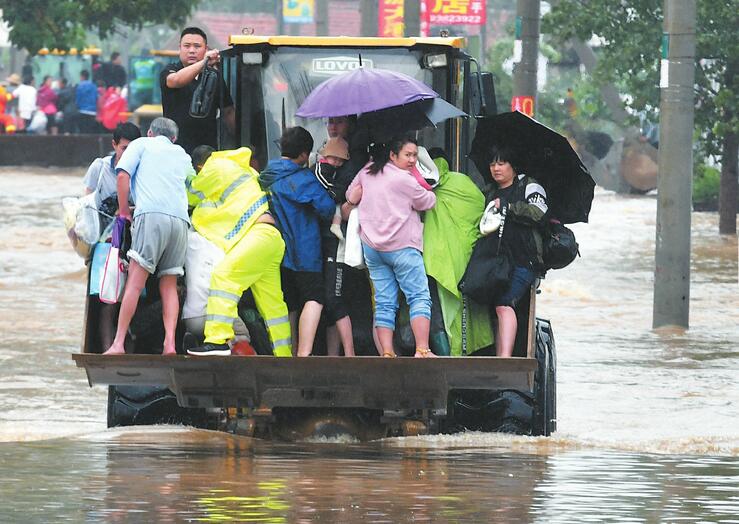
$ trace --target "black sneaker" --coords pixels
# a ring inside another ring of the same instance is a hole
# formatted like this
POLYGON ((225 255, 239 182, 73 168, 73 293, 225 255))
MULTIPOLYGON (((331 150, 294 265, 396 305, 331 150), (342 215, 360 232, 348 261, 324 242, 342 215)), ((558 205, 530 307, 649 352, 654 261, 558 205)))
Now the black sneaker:
POLYGON ((202 345, 202 341, 194 334, 189 332, 185 332, 183 336, 182 348, 186 354, 189 349, 194 349, 202 345))
POLYGON ((221 344, 205 343, 203 346, 196 347, 187 350, 187 354, 195 356, 231 356, 231 350, 228 344, 221 344))

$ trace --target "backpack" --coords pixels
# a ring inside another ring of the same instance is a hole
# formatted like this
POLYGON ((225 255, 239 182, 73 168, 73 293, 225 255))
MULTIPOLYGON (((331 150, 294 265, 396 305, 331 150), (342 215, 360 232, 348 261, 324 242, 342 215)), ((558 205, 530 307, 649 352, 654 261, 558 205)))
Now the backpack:
POLYGON ((194 118, 205 118, 210 114, 214 100, 217 95, 219 72, 213 68, 207 66, 201 71, 199 82, 194 91, 189 111, 190 116, 194 118))
POLYGON ((545 270, 554 269, 560 269, 566 267, 579 255, 579 247, 573 232, 556 219, 551 219, 547 227, 543 233, 543 264, 545 270))

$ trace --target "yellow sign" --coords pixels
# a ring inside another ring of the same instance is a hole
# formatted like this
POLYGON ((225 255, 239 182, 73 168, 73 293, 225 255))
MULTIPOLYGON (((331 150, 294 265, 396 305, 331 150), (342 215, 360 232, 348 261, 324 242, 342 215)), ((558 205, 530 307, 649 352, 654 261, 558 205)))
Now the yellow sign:
POLYGON ((283 23, 313 23, 315 10, 315 0, 283 0, 283 23))
POLYGON ((380 0, 378 8, 378 35, 382 37, 404 37, 404 0, 380 0))

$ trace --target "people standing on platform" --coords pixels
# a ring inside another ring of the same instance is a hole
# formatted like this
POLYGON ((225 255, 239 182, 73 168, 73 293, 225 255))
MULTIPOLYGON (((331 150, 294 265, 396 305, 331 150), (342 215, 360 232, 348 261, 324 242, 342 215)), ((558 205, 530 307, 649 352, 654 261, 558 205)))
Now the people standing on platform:
POLYGON ((320 220, 330 221, 335 212, 335 202, 310 170, 305 167, 313 147, 313 138, 307 130, 299 126, 286 129, 283 133, 280 142, 282 156, 269 162, 259 178, 262 188, 269 194, 270 206, 286 244, 286 251, 283 263, 282 281, 292 325, 293 347, 298 356, 308 356, 312 353, 314 341, 325 299, 322 268, 320 220))
POLYGON ((393 337, 398 306, 398 291, 402 290, 409 305, 410 322, 416 345, 415 358, 435 357, 429 348, 429 338, 431 311, 431 299, 422 256, 423 244, 423 227, 419 212, 432 208, 436 201, 435 194, 421 186, 411 172, 417 162, 418 148, 415 139, 408 137, 395 137, 373 156, 373 161, 359 172, 346 192, 347 205, 359 208, 360 233, 365 261, 374 287, 375 307, 374 326, 384 357, 395 357, 393 337))
POLYGON ((98 132, 100 126, 96 119, 97 113, 97 108, 98 90, 96 86, 90 79, 90 75, 87 70, 83 70, 80 74, 80 81, 76 87, 75 94, 75 100, 78 111, 77 121, 79 132, 85 134, 93 134, 98 132))
POLYGON ((127 74, 122 62, 121 54, 115 50, 110 57, 110 61, 103 63, 99 71, 99 75, 105 86, 107 88, 111 87, 122 88, 126 85, 127 79, 127 74))
POLYGON ((131 142, 116 166, 119 216, 132 221, 132 243, 128 255, 130 262, 114 342, 104 354, 112 355, 125 353, 124 342, 132 318, 137 308, 139 297, 150 274, 155 274, 159 279, 159 287, 162 303, 162 312, 165 334, 162 355, 175 355, 175 333, 179 312, 179 300, 177 292, 177 277, 183 275, 187 244, 187 234, 189 222, 187 196, 185 182, 192 169, 190 158, 181 147, 175 144, 178 130, 176 124, 172 120, 160 117, 153 121, 147 135, 131 142), (128 199, 130 191, 136 204, 132 217, 128 199))
POLYGON ((31 120, 37 108, 37 89, 33 86, 34 80, 33 76, 28 76, 23 78, 22 82, 13 92, 13 96, 17 101, 17 117, 23 121, 23 128, 27 129, 31 123, 31 120))
MULTIPOLYGON (((252 151, 243 147, 236 150, 212 152, 191 183, 191 192, 204 198, 193 210, 192 221, 195 232, 223 251, 223 257, 212 269, 205 313, 204 345, 186 350, 190 355, 231 355, 231 343, 235 340, 234 323, 238 321, 238 305, 245 290, 251 290, 257 308, 265 323, 274 356, 292 357, 290 323, 281 285, 280 267, 285 250, 285 243, 269 210, 268 198, 259 185, 258 174, 250 165, 252 151)), ((203 267, 194 267, 195 272, 203 267)))
POLYGON ((58 92, 57 107, 59 111, 57 114, 60 118, 57 124, 61 133, 66 134, 77 132, 77 118, 78 112, 75 98, 75 88, 69 84, 66 78, 62 77, 59 82, 60 86, 58 92))
POLYGON ((48 75, 43 78, 42 83, 38 90, 37 97, 37 104, 38 110, 42 111, 46 116, 47 120, 46 128, 46 132, 53 135, 58 134, 58 128, 56 123, 56 119, 58 96, 52 87, 52 77, 48 75))

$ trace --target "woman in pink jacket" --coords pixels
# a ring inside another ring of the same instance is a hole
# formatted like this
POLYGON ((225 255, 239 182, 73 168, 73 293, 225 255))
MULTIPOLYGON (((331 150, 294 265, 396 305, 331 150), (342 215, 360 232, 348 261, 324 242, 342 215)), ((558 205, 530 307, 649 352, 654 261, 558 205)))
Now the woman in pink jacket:
POLYGON ((436 199, 434 193, 423 188, 409 171, 415 167, 418 151, 417 143, 413 138, 405 137, 391 140, 384 151, 374 156, 372 161, 358 173, 346 193, 348 205, 358 207, 360 231, 365 260, 373 283, 375 300, 375 313, 374 326, 384 357, 396 357, 393 347, 393 335, 398 304, 398 289, 402 290, 409 305, 411 326, 416 342, 415 357, 433 357, 428 345, 431 310, 431 300, 422 256, 423 242, 423 225, 418 212, 434 207, 436 199))

